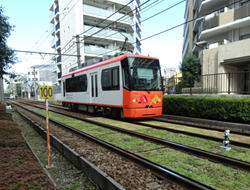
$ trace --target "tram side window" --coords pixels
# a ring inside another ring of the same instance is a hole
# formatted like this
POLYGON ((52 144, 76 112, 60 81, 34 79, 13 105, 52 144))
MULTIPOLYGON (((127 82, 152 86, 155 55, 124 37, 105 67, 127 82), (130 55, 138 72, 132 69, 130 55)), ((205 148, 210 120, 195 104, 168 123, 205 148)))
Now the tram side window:
POLYGON ((102 90, 118 90, 120 89, 119 80, 119 67, 113 67, 115 68, 106 69, 102 71, 102 90))
POLYGON ((66 80, 66 92, 82 92, 87 91, 87 77, 86 75, 82 75, 80 76, 74 77, 67 79, 66 80))

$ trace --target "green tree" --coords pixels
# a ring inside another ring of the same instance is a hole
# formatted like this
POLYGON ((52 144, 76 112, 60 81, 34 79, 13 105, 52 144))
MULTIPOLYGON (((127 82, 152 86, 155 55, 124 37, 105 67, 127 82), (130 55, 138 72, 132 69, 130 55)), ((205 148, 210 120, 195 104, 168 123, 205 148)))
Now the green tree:
POLYGON ((13 26, 10 25, 8 21, 8 17, 4 16, 3 13, 3 9, 4 8, 0 7, 0 78, 3 78, 3 75, 8 74, 12 74, 7 72, 7 71, 11 66, 11 65, 15 63, 16 59, 15 55, 13 50, 8 47, 6 43, 7 43, 7 39, 10 35, 10 33, 12 30, 13 26))
POLYGON ((7 38, 9 37, 13 27, 9 24, 8 19, 8 17, 4 16, 3 13, 3 9, 0 5, 0 102, 4 102, 4 97, 3 90, 4 92, 3 85, 3 76, 7 74, 11 75, 9 74, 12 74, 7 72, 7 71, 11 66, 11 65, 15 63, 16 59, 13 49, 12 51, 7 45, 7 38))
POLYGON ((201 69, 201 65, 199 60, 197 56, 193 54, 187 54, 184 58, 182 63, 180 67, 180 69, 182 72, 182 86, 185 87, 193 87, 195 81, 200 81, 201 69))

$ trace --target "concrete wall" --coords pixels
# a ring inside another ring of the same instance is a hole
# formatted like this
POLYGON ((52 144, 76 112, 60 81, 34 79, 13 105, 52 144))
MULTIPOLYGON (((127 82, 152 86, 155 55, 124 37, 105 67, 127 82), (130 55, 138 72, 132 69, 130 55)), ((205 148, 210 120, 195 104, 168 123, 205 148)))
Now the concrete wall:
MULTIPOLYGON (((234 42, 224 45, 218 47, 218 61, 219 65, 218 72, 225 72, 225 68, 224 67, 221 63, 228 59, 238 58, 250 56, 250 39, 245 39, 247 40, 242 40, 234 42)), ((235 66, 237 67, 237 63, 235 66)))
MULTIPOLYGON (((242 62, 240 66, 238 66, 237 63, 231 64, 222 64, 227 60, 244 57, 250 56, 250 39, 245 39, 247 40, 242 40, 219 46, 217 48, 207 49, 203 51, 203 56, 202 75, 210 74, 223 73, 234 73, 241 70, 244 65, 242 62)), ((232 75, 223 75, 219 76, 218 81, 214 76, 210 76, 209 80, 203 80, 203 88, 218 88, 219 91, 242 91, 244 87, 242 81, 244 80, 240 74, 234 74, 232 75)))
POLYGON ((219 26, 222 25, 229 23, 234 21, 234 11, 233 9, 231 10, 227 10, 229 11, 220 14, 219 17, 219 26))
MULTIPOLYGON (((60 0, 58 1, 60 13, 60 35, 62 51, 61 53, 63 53, 66 51, 67 54, 71 54, 76 55, 76 38, 72 39, 75 36, 79 34, 83 33, 83 6, 82 1, 74 0, 60 0), (72 9, 70 8, 73 7, 72 9)), ((62 56, 62 75, 68 73, 70 68, 77 66, 77 57, 62 56)), ((83 58, 83 49, 85 48, 82 48, 81 54, 83 58)))
POLYGON ((202 70, 202 75, 207 74, 222 73, 231 71, 231 72, 239 70, 237 68, 237 64, 233 67, 228 66, 226 67, 222 64, 225 60, 250 56, 250 39, 245 39, 247 40, 242 40, 223 45, 216 47, 218 48, 207 49, 203 51, 203 58, 202 63, 203 61, 202 70), (224 69, 227 68, 227 70, 224 69))
POLYGON ((211 74, 219 73, 218 72, 218 48, 213 48, 211 49, 207 49, 203 51, 202 70, 202 75, 211 74))

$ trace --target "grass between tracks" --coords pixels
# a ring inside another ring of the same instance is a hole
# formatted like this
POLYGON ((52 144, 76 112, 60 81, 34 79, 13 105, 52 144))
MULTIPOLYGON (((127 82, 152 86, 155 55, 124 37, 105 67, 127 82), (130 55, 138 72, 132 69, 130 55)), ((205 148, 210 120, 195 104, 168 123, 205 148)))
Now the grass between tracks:
MULTIPOLYGON (((150 160, 166 167, 182 174, 190 177, 193 179, 218 189, 246 189, 250 188, 250 173, 244 171, 208 161, 208 160, 199 158, 185 153, 168 148, 162 148, 162 146, 134 137, 120 133, 91 124, 75 119, 51 112, 50 113, 50 118, 54 119, 75 128, 106 141, 115 145, 133 152, 138 154, 150 160)), ((40 113, 45 114, 45 112, 40 110, 35 110, 40 113)), ((148 135, 152 135, 152 131, 147 131, 148 135)), ((180 138, 175 136, 175 141, 180 138)), ((165 133, 160 135, 166 135, 166 131, 163 132, 165 133)), ((139 130, 149 130, 144 128, 139 130)), ((210 143, 212 141, 206 141, 210 143)))
MULTIPOLYGON (((102 122, 109 124, 114 125, 121 128, 135 131, 141 133, 167 140, 182 144, 215 153, 230 157, 241 160, 245 161, 250 162, 250 149, 242 147, 236 146, 230 146, 232 147, 231 151, 227 152, 224 151, 219 148, 222 144, 222 141, 218 142, 201 138, 191 136, 180 133, 176 133, 165 130, 155 129, 149 127, 145 127, 140 125, 132 124, 124 122, 111 120, 112 119, 102 118, 101 121, 102 122)), ((174 124, 169 124, 171 123, 166 124, 165 122, 164 126, 167 128, 168 126, 173 128, 174 124)), ((200 130, 200 134, 204 134, 204 130, 202 129, 197 129, 200 130)), ((158 124, 161 122, 153 122, 158 124)), ((98 119, 94 118, 92 118, 96 120, 98 119)))

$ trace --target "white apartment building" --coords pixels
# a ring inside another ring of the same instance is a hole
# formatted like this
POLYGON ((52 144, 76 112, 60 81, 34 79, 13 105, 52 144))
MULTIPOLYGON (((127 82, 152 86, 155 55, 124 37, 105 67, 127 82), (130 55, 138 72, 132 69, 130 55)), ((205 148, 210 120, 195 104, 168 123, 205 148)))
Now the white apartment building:
POLYGON ((74 68, 81 67, 92 64, 101 60, 108 55, 114 55, 122 50, 128 52, 135 54, 141 54, 140 42, 141 36, 140 11, 140 0, 135 0, 130 3, 130 0, 54 0, 50 8, 51 12, 52 35, 54 38, 51 45, 56 51, 58 55, 55 59, 57 66, 58 78, 60 82, 61 76, 69 72, 74 68), (65 54, 76 55, 74 56, 66 56, 65 54))
MULTIPOLYGON (((183 57, 188 53, 194 53, 200 58, 202 65, 202 75, 210 75, 214 74, 218 76, 227 73, 223 79, 219 82, 214 76, 212 80, 208 81, 213 88, 218 88, 218 91, 246 92, 250 92, 250 11, 250 0, 243 0, 239 1, 231 0, 186 0, 185 20, 188 21, 194 19, 194 21, 190 22, 185 25, 183 34, 184 38, 182 53, 183 57)), ((203 86, 209 85, 203 82, 203 86)))

